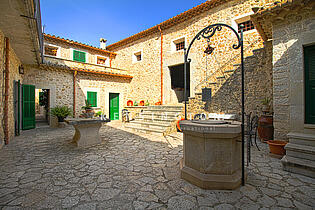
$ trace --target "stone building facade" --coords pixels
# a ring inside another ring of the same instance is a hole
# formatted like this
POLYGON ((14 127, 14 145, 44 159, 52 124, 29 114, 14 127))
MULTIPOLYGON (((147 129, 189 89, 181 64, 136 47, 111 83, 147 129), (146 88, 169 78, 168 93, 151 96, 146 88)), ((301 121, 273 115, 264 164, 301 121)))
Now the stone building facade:
MULTIPOLYGON (((11 47, 10 46, 9 55, 10 55, 9 60, 10 77, 9 78, 9 90, 13 91, 13 81, 23 80, 22 76, 19 73, 19 66, 21 65, 21 61, 20 60, 15 53, 13 48, 11 47)), ((9 137, 11 140, 14 135, 14 106, 13 92, 8 96, 9 100, 8 102, 9 106, 8 114, 9 130, 9 137)), ((4 75, 2 72, 0 75, 0 86, 1 90, 0 99, 0 116, 4 116, 4 109, 3 111, 4 103, 4 75)), ((0 31, 0 56, 1 58, 5 58, 5 50, 4 52, 5 46, 5 40, 4 35, 2 31, 0 31)), ((4 124, 3 126, 4 121, 0 119, 0 147, 2 146, 4 142, 2 141, 4 138, 4 124)), ((3 70, 5 69, 5 59, 1 59, 0 62, 0 69, 3 70)))
POLYGON ((41 32, 37 30, 41 27, 40 19, 41 20, 39 9, 39 0, 27 0, 22 2, 17 0, 4 0, 0 2, 1 17, 0 20, 0 148, 6 143, 8 144, 13 138, 16 133, 15 130, 17 122, 16 101, 14 97, 18 93, 14 87, 15 82, 23 82, 23 64, 29 64, 33 65, 41 63, 41 44, 40 40, 41 32), (21 13, 27 17, 34 17, 32 20, 27 18, 21 17, 21 13), (8 9, 8 5, 10 5, 10 9, 8 9))
POLYGON ((280 139, 289 139, 289 143, 286 146, 286 155, 282 160, 284 169, 291 172, 300 173, 308 176, 315 177, 315 166, 314 162, 315 158, 315 123, 314 119, 315 107, 315 99, 314 84, 311 88, 307 84, 315 80, 314 73, 315 71, 314 60, 315 62, 314 49, 311 54, 306 53, 309 48, 315 49, 315 1, 307 1, 297 0, 290 2, 285 2, 281 5, 277 5, 261 11, 254 15, 254 20, 261 25, 260 31, 268 38, 272 38, 273 50, 273 97, 275 138, 280 139))
MULTIPOLYGON (((129 69, 135 77, 131 82, 127 99, 134 100, 148 100, 152 102, 162 101, 163 104, 177 104, 182 102, 183 90, 179 91, 172 87, 172 72, 174 68, 184 64, 184 49, 176 50, 176 44, 183 41, 186 48, 200 30, 209 25, 216 23, 224 23, 230 25, 238 32, 238 23, 245 23, 250 20, 250 15, 254 13, 251 8, 266 6, 274 1, 257 1, 253 0, 243 1, 232 0, 234 1, 208 1, 175 17, 137 34, 108 46, 107 49, 116 52, 117 56, 113 61, 114 66, 129 69), (138 53, 141 53, 142 61, 136 61, 132 58, 138 53)), ((232 45, 237 43, 237 39, 231 30, 224 28, 211 38, 211 44, 214 48, 213 54, 207 56, 203 53, 207 46, 207 41, 202 39, 193 44, 189 56, 191 60, 190 69, 189 94, 191 98, 189 105, 189 113, 212 112, 239 113, 240 107, 239 96, 240 84, 239 69, 235 69, 236 64, 240 64, 240 50, 232 50, 232 45), (209 106, 199 100, 202 87, 209 87, 210 81, 217 84, 213 89, 214 102, 209 106), (234 94, 237 100, 229 100, 231 96, 227 96, 228 93, 234 94), (234 83, 233 89, 230 83, 234 83), (225 77, 220 79, 217 77, 225 77)), ((244 32, 244 41, 245 57, 251 56, 255 58, 247 59, 248 75, 247 86, 248 94, 246 99, 251 112, 260 113, 261 101, 266 97, 272 99, 272 75, 271 58, 271 47, 267 48, 253 55, 253 50, 266 47, 258 31, 255 29, 244 32), (259 66, 255 66, 255 62, 259 62, 259 66), (263 80, 263 85, 257 84, 263 80), (255 95, 249 92, 255 90, 255 95)))
POLYGON ((50 108, 58 106, 67 106, 72 108, 76 118, 82 113, 82 108, 85 104, 87 97, 87 92, 90 91, 97 93, 97 107, 93 108, 109 116, 109 93, 118 93, 120 99, 119 106, 121 111, 126 100, 127 85, 129 84, 132 77, 127 70, 115 68, 111 68, 111 61, 116 54, 106 50, 90 46, 80 43, 45 34, 44 37, 44 63, 40 67, 36 66, 28 66, 24 78, 24 83, 29 84, 33 84, 38 89, 48 89, 50 92, 50 108), (74 50, 86 53, 84 62, 74 60, 74 50), (105 60, 102 64, 98 63, 98 58, 105 60), (55 49, 54 54, 48 50, 55 49))

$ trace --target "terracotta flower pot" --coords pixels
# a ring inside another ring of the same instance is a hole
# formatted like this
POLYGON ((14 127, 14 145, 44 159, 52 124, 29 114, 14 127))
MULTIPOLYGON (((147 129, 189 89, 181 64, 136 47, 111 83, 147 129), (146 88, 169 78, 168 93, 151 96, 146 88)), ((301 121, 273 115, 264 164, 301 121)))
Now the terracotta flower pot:
POLYGON ((274 154, 281 155, 285 155, 285 150, 284 148, 287 143, 286 141, 274 140, 269 140, 268 142, 267 140, 267 144, 269 145, 270 152, 274 154))
POLYGON ((132 100, 128 100, 127 102, 127 106, 133 106, 133 101, 132 100))
POLYGON ((274 127, 273 126, 273 116, 271 115, 263 115, 259 117, 258 124, 258 134, 260 139, 264 142, 268 141, 269 140, 273 140, 274 127))

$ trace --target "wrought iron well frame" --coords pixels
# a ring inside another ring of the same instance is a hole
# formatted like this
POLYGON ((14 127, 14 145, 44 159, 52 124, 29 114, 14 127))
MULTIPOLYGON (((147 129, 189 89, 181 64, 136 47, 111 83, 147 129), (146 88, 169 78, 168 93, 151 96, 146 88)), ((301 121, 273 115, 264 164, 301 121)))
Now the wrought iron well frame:
POLYGON ((236 50, 240 48, 241 50, 241 107, 242 118, 241 127, 241 131, 242 141, 241 139, 242 157, 241 159, 242 163, 242 185, 245 186, 245 154, 244 156, 245 148, 245 133, 244 129, 245 113, 245 86, 244 82, 245 78, 244 67, 244 55, 243 36, 243 32, 244 26, 240 24, 240 36, 234 28, 226 24, 220 23, 215 23, 217 24, 212 24, 204 28, 200 31, 198 33, 193 39, 188 46, 188 49, 184 48, 184 92, 185 114, 185 120, 187 120, 187 74, 186 76, 187 70, 187 64, 191 62, 191 59, 188 58, 189 53, 193 43, 197 40, 199 40, 202 38, 206 39, 208 43, 208 46, 204 53, 211 54, 213 50, 208 49, 210 45, 209 45, 211 37, 218 31, 221 31, 223 27, 230 29, 234 33, 237 38, 238 43, 232 45, 232 48, 236 50))

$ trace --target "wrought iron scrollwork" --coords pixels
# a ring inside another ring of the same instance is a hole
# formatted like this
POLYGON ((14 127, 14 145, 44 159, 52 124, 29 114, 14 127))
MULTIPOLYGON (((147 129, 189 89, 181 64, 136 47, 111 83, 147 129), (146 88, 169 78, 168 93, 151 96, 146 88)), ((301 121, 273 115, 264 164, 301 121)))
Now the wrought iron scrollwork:
MULTIPOLYGON (((223 29, 223 27, 225 27, 229 29, 234 33, 237 38, 237 43, 234 43, 232 46, 233 49, 237 49, 240 48, 241 44, 241 40, 239 35, 237 31, 229 25, 221 23, 216 23, 218 24, 213 24, 206 27, 199 32, 194 38, 191 42, 187 49, 186 53, 187 59, 191 47, 195 40, 201 40, 201 38, 202 38, 206 39, 209 44, 210 42, 210 40, 215 34, 223 29)), ((206 49, 205 53, 211 54, 210 51, 213 52, 211 50, 208 45, 207 49, 206 49)))

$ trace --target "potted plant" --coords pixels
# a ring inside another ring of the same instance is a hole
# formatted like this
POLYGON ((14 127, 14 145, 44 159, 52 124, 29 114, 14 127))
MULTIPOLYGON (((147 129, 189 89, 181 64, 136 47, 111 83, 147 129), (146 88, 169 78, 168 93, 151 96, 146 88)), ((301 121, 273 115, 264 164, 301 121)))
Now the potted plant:
POLYGON ((145 103, 144 100, 141 100, 140 102, 140 106, 144 106, 145 103))
POLYGON ((265 97, 262 101, 263 109, 262 107, 262 112, 265 114, 269 114, 270 112, 271 106, 270 105, 271 99, 267 97, 265 97))
POLYGON ((127 106, 133 106, 133 101, 132 100, 128 100, 127 102, 127 106))
POLYGON ((64 122, 64 119, 67 117, 72 115, 72 112, 70 108, 66 106, 57 106, 53 108, 50 111, 51 115, 56 116, 58 118, 58 122, 64 122))
POLYGON ((274 127, 273 126, 273 117, 271 113, 271 107, 270 105, 271 99, 267 97, 265 97, 262 101, 263 108, 262 109, 263 114, 259 117, 258 122, 258 134, 261 141, 266 142, 269 140, 273 140, 274 127))
POLYGON ((134 106, 138 106, 138 102, 136 100, 134 103, 134 106))
POLYGON ((82 106, 82 109, 84 109, 82 116, 86 118, 92 118, 94 115, 94 111, 91 105, 88 101, 89 100, 85 100, 85 106, 82 106))
POLYGON ((85 110, 85 113, 89 113, 93 112, 93 109, 91 105, 88 101, 89 100, 85 100, 85 106, 81 106, 83 107, 81 108, 85 110))
POLYGON ((145 104, 145 106, 150 106, 150 104, 148 100, 147 100, 145 104))

